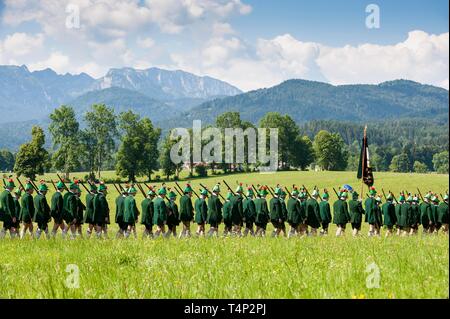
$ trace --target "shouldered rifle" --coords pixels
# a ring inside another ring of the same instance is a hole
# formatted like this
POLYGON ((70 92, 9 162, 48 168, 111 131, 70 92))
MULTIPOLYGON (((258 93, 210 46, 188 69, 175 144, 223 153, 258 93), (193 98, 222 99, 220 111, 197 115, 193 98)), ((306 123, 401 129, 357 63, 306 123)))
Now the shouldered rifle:
POLYGON ((396 198, 394 194, 389 190, 389 193, 391 193, 396 203, 396 204, 400 204, 399 203, 396 198))
POLYGON ((234 191, 230 188, 230 187, 224 179, 223 181, 225 185, 226 185, 228 189, 233 195, 234 197, 235 195, 234 191))
POLYGON ((307 188, 302 184, 303 189, 305 190, 308 197, 312 198, 312 197, 309 192, 307 188))
POLYGON ((19 178, 17 177, 16 179, 18 182, 21 188, 25 191, 25 188, 19 178))
MULTIPOLYGON (((321 196, 320 197, 320 192, 317 193, 319 193, 318 197, 319 197, 321 203, 323 200, 321 196)), ((314 187, 314 190, 318 190, 316 184, 314 187)))
POLYGON ((115 183, 112 183, 114 187, 118 193, 120 196, 121 194, 121 193, 119 189, 115 183))
POLYGON ((53 186, 55 190, 56 192, 57 190, 56 186, 52 179, 50 179, 51 183, 53 186))
POLYGON ((63 180, 57 172, 57 176, 64 186, 65 190, 68 191, 69 191, 69 190, 63 180))
POLYGON ((333 191, 334 191, 338 199, 340 198, 338 193, 333 186, 333 191))
POLYGON ((444 203, 448 205, 448 203, 445 203, 445 201, 443 195, 440 193, 441 198, 444 203))
POLYGON ((274 197, 275 197, 273 192, 271 191, 271 187, 269 187, 266 185, 265 185, 267 189, 273 198, 274 197))
POLYGON ((420 188, 417 188, 419 195, 422 201, 424 201, 424 199, 419 189, 420 188))
MULTIPOLYGON (((211 195, 213 194, 209 189, 202 184, 200 182, 200 186, 207 190, 211 195)), ((218 192, 218 196, 219 196, 224 200, 226 199, 219 193, 218 192)))
POLYGON ((90 190, 88 190, 88 189, 82 181, 80 180, 79 182, 86 191, 90 194, 92 194, 90 190))
POLYGON ((141 192, 144 197, 145 199, 146 197, 146 195, 142 187, 139 183, 136 183, 136 184, 138 188, 141 192))
POLYGON ((180 193, 180 192, 177 187, 174 187, 174 188, 181 198, 182 195, 183 197, 183 193, 180 193))

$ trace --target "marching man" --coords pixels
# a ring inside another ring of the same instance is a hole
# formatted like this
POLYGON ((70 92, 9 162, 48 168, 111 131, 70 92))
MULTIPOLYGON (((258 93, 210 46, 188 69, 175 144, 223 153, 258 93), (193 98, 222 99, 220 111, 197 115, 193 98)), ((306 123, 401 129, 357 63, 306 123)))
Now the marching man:
POLYGON ((254 193, 252 187, 250 186, 247 190, 247 198, 243 200, 243 212, 245 223, 244 237, 248 235, 249 232, 253 237, 255 235, 253 227, 256 215, 256 212, 254 200, 254 193))
POLYGON ((179 237, 190 237, 191 235, 190 225, 193 220, 194 215, 194 211, 192 201, 192 195, 193 191, 190 185, 191 184, 187 184, 184 190, 184 194, 180 198, 179 205, 180 203, 180 220, 182 223, 183 228, 180 233, 179 237))
POLYGON ((344 190, 340 192, 338 200, 334 203, 333 208, 333 213, 334 219, 333 221, 337 226, 336 236, 343 236, 345 232, 346 225, 350 220, 351 219, 348 211, 348 206, 346 201, 348 192, 344 190))
POLYGON ((153 224, 157 225, 157 229, 155 233, 155 237, 159 237, 159 235, 165 235, 165 226, 167 222, 167 208, 164 200, 166 196, 167 192, 165 186, 162 186, 158 191, 158 195, 156 199, 153 201, 154 209, 153 224))
POLYGON ((395 207, 393 203, 393 197, 391 193, 389 193, 386 198, 386 202, 382 205, 382 211, 384 219, 384 226, 386 226, 387 230, 385 235, 386 237, 394 235, 393 234, 393 228, 396 223, 396 220, 395 207))
POLYGON ((205 234, 205 225, 207 217, 207 213, 208 209, 206 199, 208 197, 208 193, 206 189, 202 189, 200 192, 200 198, 198 198, 195 202, 195 222, 197 223, 198 227, 197 231, 196 232, 197 236, 204 236, 205 234))
POLYGON ((290 230, 288 234, 288 238, 295 236, 298 232, 298 227, 300 223, 301 216, 300 215, 300 204, 297 198, 298 194, 298 190, 295 186, 294 188, 289 199, 288 198, 287 207, 288 214, 287 216, 287 220, 290 226, 290 230))
POLYGON ((34 211, 33 195, 34 189, 31 183, 29 181, 25 186, 25 193, 21 200, 21 205, 20 220, 23 224, 23 228, 21 229, 20 236, 21 240, 25 235, 28 229, 32 238, 33 236, 33 225, 32 221, 34 216, 34 211))
POLYGON ((48 223, 50 222, 51 218, 50 212, 50 208, 48 204, 46 199, 46 195, 48 191, 47 185, 42 181, 39 187, 39 193, 35 196, 34 201, 35 213, 33 221, 37 223, 36 239, 39 239, 42 232, 46 233, 46 238, 49 239, 48 223))
POLYGON ((64 235, 65 224, 63 218, 64 206, 64 202, 62 193, 65 189, 65 185, 60 181, 56 185, 56 191, 53 195, 51 199, 51 215, 54 221, 54 223, 51 235, 55 238, 58 230, 59 228, 64 235))
POLYGON ((137 192, 135 187, 131 186, 128 191, 129 196, 126 197, 124 204, 124 222, 126 226, 125 238, 128 238, 130 235, 132 231, 136 240, 137 237, 136 228, 135 229, 135 224, 138 219, 139 213, 136 203, 135 198, 137 192))
POLYGON ((319 205, 317 201, 317 199, 319 196, 319 192, 315 188, 312 194, 311 193, 311 198, 306 201, 307 224, 307 225, 311 227, 310 235, 314 237, 317 233, 317 229, 321 226, 320 210, 319 205))
POLYGON ((11 194, 15 187, 14 181, 11 178, 6 184, 5 189, 0 195, 0 221, 3 221, 3 227, 0 233, 0 239, 4 238, 8 230, 12 239, 15 235, 14 224, 16 222, 15 211, 15 207, 13 198, 12 194, 11 194))
POLYGON ((354 237, 358 236, 361 229, 362 220, 362 216, 365 212, 362 206, 362 202, 359 198, 359 194, 355 191, 354 190, 352 194, 352 198, 349 202, 348 205, 349 209, 350 221, 352 228, 352 233, 353 237, 354 237))
POLYGON ((143 234, 143 238, 147 237, 152 238, 153 236, 152 228, 153 224, 153 217, 154 213, 153 200, 156 194, 155 193, 153 189, 149 189, 147 193, 147 197, 142 201, 141 206, 142 215, 141 220, 141 224, 145 226, 145 228, 143 234))
POLYGON ((219 184, 216 184, 212 190, 212 193, 209 199, 208 204, 208 214, 207 221, 210 226, 210 229, 208 233, 209 237, 214 236, 219 237, 218 229, 220 224, 222 220, 222 204, 219 198, 220 188, 219 184))
POLYGON ((320 235, 327 235, 328 233, 328 227, 331 222, 332 222, 332 218, 330 210, 329 199, 329 195, 326 189, 325 188, 323 196, 322 194, 322 200, 319 204, 320 216, 321 220, 322 228, 320 232, 320 235))
POLYGON ((169 199, 168 203, 167 204, 168 211, 167 224, 168 228, 167 237, 170 237, 170 234, 177 238, 176 227, 180 224, 178 207, 176 203, 176 193, 172 191, 170 191, 168 195, 169 199))
MULTIPOLYGON (((94 211, 93 216, 93 221, 95 226, 96 236, 97 238, 101 238, 103 226, 108 222, 109 214, 109 207, 108 203, 106 199, 107 192, 107 188, 105 184, 101 183, 98 188, 98 193, 94 196, 93 203, 93 207, 94 211)), ((108 235, 104 233, 106 239, 108 235)))

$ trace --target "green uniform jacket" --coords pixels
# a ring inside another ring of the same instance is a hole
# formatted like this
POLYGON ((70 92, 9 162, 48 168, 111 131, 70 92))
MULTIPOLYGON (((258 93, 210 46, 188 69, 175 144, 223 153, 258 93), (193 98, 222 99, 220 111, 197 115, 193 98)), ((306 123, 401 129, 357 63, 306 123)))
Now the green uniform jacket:
POLYGON ((299 202, 300 204, 300 210, 302 218, 302 223, 305 224, 306 224, 307 214, 306 206, 307 202, 308 201, 304 200, 299 202))
POLYGON ((432 204, 431 207, 431 217, 432 215, 431 219, 434 224, 438 223, 438 205, 436 205, 432 204))
POLYGON ((256 218, 256 212, 254 200, 249 197, 249 198, 243 200, 243 213, 245 220, 246 223, 254 223, 256 218))
POLYGON ((167 223, 168 227, 178 226, 180 222, 179 215, 178 207, 175 201, 169 200, 167 203, 168 212, 167 223))
POLYGON ((86 200, 86 212, 84 216, 83 222, 89 224, 93 224, 94 205, 94 202, 93 202, 95 194, 91 193, 87 193, 85 198, 86 200))
POLYGON ((11 224, 15 213, 15 208, 13 198, 11 194, 8 190, 4 190, 0 195, 0 221, 4 221, 6 225, 7 224, 11 224))
POLYGON ((25 193, 23 197, 21 199, 21 205, 20 220, 24 223, 31 223, 34 216, 34 211, 35 211, 34 207, 33 198, 29 193, 25 193))
POLYGON ((362 215, 365 214, 362 204, 360 201, 351 199, 348 203, 348 206, 350 218, 350 223, 354 224, 358 224, 362 223, 362 215))
POLYGON ((365 200, 365 222, 369 223, 370 224, 376 224, 376 202, 375 198, 371 197, 365 200))
POLYGON ((269 213, 266 199, 264 198, 256 198, 255 201, 255 205, 256 215, 255 222, 256 224, 265 225, 268 223, 269 219, 269 213))
POLYGON ((348 223, 351 219, 350 215, 348 211, 348 206, 346 201, 340 199, 333 203, 333 214, 334 218, 333 223, 337 225, 344 225, 348 223))
POLYGON ((300 204, 298 200, 292 197, 288 199, 287 206, 287 212, 288 210, 287 219, 288 223, 296 225, 301 223, 302 219, 300 213, 300 204))
POLYGON ((207 219, 207 215, 208 209, 206 201, 204 198, 198 198, 195 202, 195 221, 197 224, 201 224, 205 223, 207 219))
POLYGON ((403 203, 399 205, 399 215, 398 226, 402 227, 406 227, 409 226, 409 221, 411 214, 411 209, 410 204, 406 203, 403 203))
POLYGON ((281 218, 282 220, 282 209, 280 199, 276 197, 273 197, 270 201, 269 203, 270 207, 270 220, 273 222, 278 222, 281 218))
POLYGON ((93 216, 93 220, 95 224, 99 224, 101 225, 107 222, 106 221, 106 220, 109 216, 109 206, 105 196, 103 193, 99 193, 94 196, 93 203, 94 209, 93 216))
POLYGON ((411 215, 410 226, 415 226, 419 224, 420 224, 420 210, 418 205, 416 204, 412 204, 411 207, 411 215))
POLYGON ((242 197, 239 195, 234 195, 230 201, 231 203, 231 220, 234 226, 235 225, 241 225, 243 220, 244 215, 243 214, 243 204, 242 197))
POLYGON ((76 196, 73 192, 68 192, 63 195, 63 203, 64 210, 63 217, 66 222, 70 224, 76 218, 77 214, 78 205, 77 204, 76 196))
POLYGON ((134 196, 130 196, 125 197, 124 206, 124 222, 130 224, 135 224, 135 223, 138 219, 139 212, 137 208, 136 202, 134 196))
POLYGON ((123 222, 124 206, 125 197, 122 194, 117 197, 115 202, 116 206, 116 209, 115 222, 118 224, 123 222))
POLYGON ((223 220, 226 225, 231 225, 232 223, 231 212, 231 208, 232 206, 231 201, 227 200, 224 204, 222 210, 223 220))
POLYGON ((13 224, 14 227, 17 228, 20 226, 20 214, 21 208, 19 200, 15 197, 13 199, 14 203, 15 211, 16 222, 14 223, 13 224))
POLYGON ((187 195, 186 194, 182 196, 181 197, 179 202, 180 206, 180 220, 183 222, 191 222, 193 219, 194 215, 193 211, 193 207, 191 198, 187 195))
POLYGON ((282 210, 282 218, 281 218, 283 222, 287 220, 287 217, 288 213, 286 203, 284 199, 280 199, 280 202, 282 210))
POLYGON ((321 224, 320 212, 319 205, 315 199, 309 198, 306 202, 307 223, 307 225, 308 225, 314 228, 319 228, 321 224))
POLYGON ((61 192, 55 192, 52 197, 51 200, 51 218, 52 216, 56 222, 61 223, 62 219, 63 219, 64 205, 63 196, 61 192))
POLYGON ((382 205, 382 211, 384 219, 384 225, 390 227, 396 225, 396 220, 395 207, 393 203, 391 202, 387 202, 382 205))
POLYGON ((218 196, 214 195, 211 195, 208 201, 208 215, 207 220, 208 224, 213 225, 220 224, 222 220, 222 204, 218 196))
POLYGON ((76 216, 77 224, 82 224, 85 217, 84 211, 86 210, 86 207, 82 201, 78 196, 75 196, 75 197, 77 201, 77 214, 76 216))
POLYGON ((331 213, 329 202, 325 200, 324 200, 319 203, 320 216, 323 224, 328 224, 332 222, 332 218, 331 213))
POLYGON ((438 207, 438 222, 442 224, 448 224, 449 222, 449 209, 448 204, 444 203, 446 202, 441 202, 438 207))
POLYGON ((154 212, 153 203, 151 199, 150 198, 146 198, 142 201, 141 205, 141 209, 142 215, 141 220, 141 224, 148 226, 152 226, 153 224, 153 218, 154 212))
POLYGON ((383 224, 383 216, 382 212, 381 207, 378 203, 375 208, 375 211, 376 225, 378 225, 380 228, 383 224))
POLYGON ((51 218, 50 212, 50 208, 48 204, 45 196, 41 194, 39 194, 35 196, 34 200, 35 212, 34 216, 33 221, 38 223, 39 224, 46 224, 50 222, 51 218))
POLYGON ((160 226, 166 223, 167 221, 167 208, 164 200, 162 197, 158 196, 153 202, 154 209, 153 222, 154 225, 160 225, 160 226))
POLYGON ((421 219, 421 223, 425 228, 429 227, 429 223, 431 219, 431 207, 430 203, 424 202, 422 202, 419 207, 420 211, 421 219))

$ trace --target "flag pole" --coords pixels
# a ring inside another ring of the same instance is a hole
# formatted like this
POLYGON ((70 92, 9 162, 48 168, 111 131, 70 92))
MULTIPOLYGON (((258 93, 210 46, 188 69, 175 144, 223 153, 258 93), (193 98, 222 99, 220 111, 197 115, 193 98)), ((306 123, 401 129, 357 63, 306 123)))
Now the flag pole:
POLYGON ((366 160, 367 155, 366 144, 366 140, 367 124, 364 129, 363 144, 363 156, 362 160, 361 183, 361 198, 363 197, 364 187, 364 173, 365 167, 364 167, 366 160))

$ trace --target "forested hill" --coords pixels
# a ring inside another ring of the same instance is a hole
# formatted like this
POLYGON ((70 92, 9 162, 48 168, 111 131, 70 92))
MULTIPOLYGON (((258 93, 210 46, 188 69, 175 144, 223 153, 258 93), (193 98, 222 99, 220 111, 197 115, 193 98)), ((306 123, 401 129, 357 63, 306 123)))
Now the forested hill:
POLYGON ((176 124, 192 122, 193 119, 200 119, 209 123, 213 122, 216 116, 226 111, 239 111, 242 119, 255 123, 268 112, 277 112, 290 115, 296 122, 301 123, 313 120, 333 120, 359 122, 367 122, 377 120, 410 118, 438 120, 440 122, 448 122, 449 100, 448 90, 405 80, 399 80, 382 83, 378 85, 349 85, 335 86, 324 83, 301 80, 290 80, 271 88, 262 89, 222 99, 218 99, 204 103, 169 122, 165 124, 171 126, 176 124))

